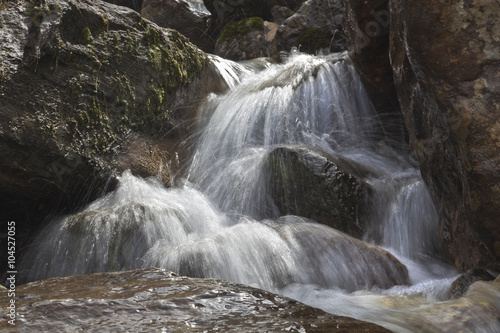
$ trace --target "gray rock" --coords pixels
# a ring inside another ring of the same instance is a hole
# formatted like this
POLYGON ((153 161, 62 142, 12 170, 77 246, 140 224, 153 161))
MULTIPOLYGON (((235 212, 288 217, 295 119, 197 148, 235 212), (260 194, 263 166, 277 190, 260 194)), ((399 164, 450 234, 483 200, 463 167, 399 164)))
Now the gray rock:
POLYGON ((143 17, 152 21, 163 27, 174 29, 178 31, 185 36, 194 44, 205 52, 213 53, 215 41, 211 36, 209 29, 209 22, 210 14, 196 9, 191 6, 185 0, 145 0, 142 5, 141 14, 143 17))
POLYGON ((213 71, 207 56, 176 31, 164 29, 144 19, 135 11, 100 1, 50 0, 39 2, 18 0, 0 10, 0 179, 0 218, 4 221, 16 220, 20 230, 18 241, 22 244, 23 232, 28 232, 50 214, 72 211, 99 196, 112 184, 107 180, 126 169, 143 176, 157 176, 169 184, 165 163, 185 154, 179 151, 179 143, 188 136, 197 105, 211 89, 224 89, 213 71))
POLYGON ((345 42, 345 38, 342 27, 342 19, 344 12, 343 6, 341 0, 308 0, 297 11, 294 15, 288 17, 280 27, 276 41, 278 50, 289 52, 292 48, 297 47, 303 52, 314 54, 321 52, 338 52, 346 50, 345 42))
POLYGON ((320 152, 312 151, 307 148, 287 147, 281 147, 273 150, 270 154, 268 159, 271 172, 272 194, 275 203, 282 215, 290 214, 306 217, 356 237, 362 237, 365 230, 365 214, 368 208, 368 199, 373 189, 358 177, 344 170, 355 170, 354 166, 343 163, 349 168, 345 169, 339 166, 339 161, 334 161, 332 157, 324 155, 320 152))

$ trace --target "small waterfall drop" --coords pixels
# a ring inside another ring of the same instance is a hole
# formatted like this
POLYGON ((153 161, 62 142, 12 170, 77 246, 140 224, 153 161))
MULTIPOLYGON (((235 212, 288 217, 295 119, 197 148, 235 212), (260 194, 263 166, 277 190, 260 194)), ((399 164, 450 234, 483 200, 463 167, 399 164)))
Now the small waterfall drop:
POLYGON ((229 89, 224 95, 210 95, 202 110, 199 139, 184 180, 177 188, 166 188, 155 179, 139 179, 127 172, 122 175, 116 189, 78 213, 54 220, 41 234, 24 260, 24 274, 32 281, 49 277, 156 266, 189 276, 222 278, 280 293, 333 313, 375 322, 397 331, 410 331, 416 320, 404 321, 410 315, 426 320, 426 314, 415 314, 422 305, 446 300, 449 287, 457 273, 444 261, 438 237, 437 215, 418 170, 405 150, 399 150, 384 136, 383 127, 347 55, 341 54, 319 57, 294 53, 284 64, 259 66, 260 70, 214 57, 213 64, 225 78, 229 89), (278 147, 305 147, 313 151, 320 151, 353 172, 373 189, 368 224, 363 240, 356 239, 334 229, 299 216, 282 216, 272 197, 271 171, 268 162, 269 154, 278 147))

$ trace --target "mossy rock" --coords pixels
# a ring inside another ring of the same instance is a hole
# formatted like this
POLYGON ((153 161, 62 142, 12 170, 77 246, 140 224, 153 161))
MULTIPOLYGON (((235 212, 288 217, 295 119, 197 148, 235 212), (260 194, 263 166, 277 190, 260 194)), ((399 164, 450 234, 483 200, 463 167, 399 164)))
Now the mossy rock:
POLYGON ((208 57, 176 31, 162 28, 144 19, 136 11, 99 1, 55 0, 36 1, 16 0, 13 6, 3 6, 0 11, 0 78, 0 193, 1 203, 0 216, 3 221, 15 220, 21 230, 34 230, 46 216, 74 211, 107 190, 113 176, 135 165, 141 165, 141 176, 147 176, 144 165, 153 167, 147 170, 149 174, 156 176, 161 166, 167 162, 163 157, 171 146, 158 147, 158 140, 183 141, 181 137, 173 137, 171 132, 182 133, 179 124, 192 105, 205 97, 203 89, 189 90, 192 83, 197 82, 208 66, 208 57), (143 142, 135 147, 150 146, 147 150, 133 149, 135 156, 126 155, 130 140, 139 136, 143 142), (178 95, 185 95, 188 90, 190 94, 189 106, 180 104, 178 95))
POLYGON ((259 17, 251 17, 251 18, 238 21, 227 24, 222 31, 217 43, 228 42, 234 40, 240 40, 247 34, 253 31, 258 31, 264 29, 264 20, 259 17))
POLYGON ((299 35, 296 41, 296 46, 302 51, 308 53, 316 53, 319 51, 324 50, 330 53, 333 42, 333 34, 328 29, 318 28, 313 27, 305 30, 299 35))

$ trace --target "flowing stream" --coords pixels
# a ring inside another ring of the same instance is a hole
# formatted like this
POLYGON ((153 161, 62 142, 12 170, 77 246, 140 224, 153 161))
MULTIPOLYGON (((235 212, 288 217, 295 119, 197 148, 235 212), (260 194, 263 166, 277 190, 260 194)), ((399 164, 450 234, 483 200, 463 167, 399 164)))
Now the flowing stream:
MULTIPOLYGON (((439 240, 438 217, 419 172, 402 140, 385 137, 382 121, 375 112, 347 55, 311 56, 296 53, 282 65, 262 63, 258 66, 235 64, 214 57, 214 62, 230 87, 226 94, 209 96, 201 111, 199 136, 187 174, 177 176, 175 188, 166 188, 155 179, 140 179, 125 171, 116 189, 76 214, 55 219, 39 236, 25 262, 23 274, 33 281, 54 276, 63 276, 155 266, 193 277, 213 277, 241 283, 279 293, 332 313, 374 322, 397 332, 438 331, 445 313, 452 317, 449 311, 440 309, 448 302, 448 291, 458 273, 445 261, 439 240), (356 239, 334 229, 299 216, 283 216, 273 199, 269 155, 277 147, 301 147, 313 153, 319 151, 351 169, 372 189, 363 239, 356 239)), ((461 311, 462 320, 480 331, 493 332, 499 327, 498 322, 482 310, 461 311)), ((473 291, 480 300, 494 303, 493 311, 500 311, 498 292, 484 284, 473 291)), ((455 325, 457 320, 448 320, 455 325)))

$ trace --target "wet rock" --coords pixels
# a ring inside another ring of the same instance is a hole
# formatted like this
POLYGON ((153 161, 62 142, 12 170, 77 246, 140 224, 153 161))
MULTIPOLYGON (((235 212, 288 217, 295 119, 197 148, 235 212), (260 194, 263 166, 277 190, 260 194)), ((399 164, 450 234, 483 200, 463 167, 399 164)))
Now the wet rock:
POLYGON ((458 278, 454 281, 450 288, 450 299, 455 299, 463 296, 472 284, 477 281, 491 281, 496 278, 487 270, 483 268, 477 268, 468 271, 464 273, 458 278))
POLYGON ((277 24, 265 21, 258 17, 254 17, 246 19, 226 25, 215 45, 215 54, 227 59, 238 61, 243 60, 248 60, 263 57, 270 57, 277 53, 273 42, 278 28, 277 24))
POLYGON ((52 214, 73 211, 99 196, 114 184, 109 179, 126 168, 143 176, 157 176, 168 184, 170 180, 164 164, 184 154, 178 151, 178 143, 188 136, 198 104, 211 89, 224 89, 223 85, 219 85, 207 56, 174 30, 163 29, 144 19, 136 11, 99 1, 48 0, 50 1, 20 1, 0 11, 0 77, 0 199, 0 220, 5 221, 17 221, 19 247, 25 237, 22 232, 32 232, 44 218, 52 214))
POLYGON ((344 170, 354 170, 358 175, 366 172, 362 170, 356 170, 354 166, 348 162, 334 161, 332 157, 305 148, 289 147, 278 147, 271 152, 268 159, 272 176, 273 191, 272 196, 279 210, 282 215, 291 214, 307 217, 317 222, 327 225, 356 237, 361 237, 365 230, 365 219, 371 187, 359 178, 344 170), (344 164, 344 169, 338 164, 344 164))
POLYGON ((389 49, 389 30, 390 16, 388 0, 377 0, 368 2, 361 0, 344 0, 345 12, 342 26, 345 33, 347 46, 349 54, 378 113, 385 132, 388 136, 399 142, 408 140, 396 93, 388 49, 389 49))
MULTIPOLYGON (((112 331, 141 331, 196 332, 200 331, 249 332, 278 331, 285 330, 307 332, 389 332, 379 326, 344 317, 334 316, 317 309, 309 307, 290 299, 257 289, 220 280, 210 279, 197 279, 180 277, 170 272, 155 268, 113 273, 102 273, 83 276, 50 279, 27 284, 16 288, 16 306, 17 314, 16 325, 12 330, 35 330, 39 332, 69 331, 84 330, 90 327, 95 330, 112 331)), ((10 300, 5 292, 1 292, 0 303, 3 308, 7 308, 10 300)), ((6 323, 8 318, 4 312, 1 319, 6 323)))
POLYGON ((329 1, 319 0, 312 0, 306 2, 298 9, 296 13, 286 19, 279 29, 276 42, 278 50, 288 52, 293 48, 297 47, 303 52, 314 54, 321 52, 338 52, 346 50, 345 43, 345 38, 342 27, 342 20, 344 9, 340 0, 329 1))
POLYGON ((213 53, 214 47, 216 40, 211 35, 208 21, 210 17, 209 13, 197 10, 190 5, 185 1, 181 0, 144 0, 140 14, 145 18, 150 20, 165 28, 175 29, 188 38, 188 40, 204 51, 209 53, 213 53))
POLYGON ((464 296, 453 300, 422 305, 412 313, 406 315, 405 320, 410 328, 414 328, 418 327, 418 332, 462 332, 466 331, 483 332, 497 332, 499 327, 498 316, 500 312, 500 281, 497 280, 490 282, 479 281, 472 284, 469 290, 464 296))
POLYGON ((391 19, 390 44, 390 56, 400 104, 409 132, 411 148, 418 159, 423 177, 430 189, 440 217, 441 237, 447 251, 458 269, 462 271, 500 261, 500 225, 497 220, 500 213, 500 165, 499 161, 500 151, 499 121, 500 89, 499 61, 500 57, 500 21, 496 13, 500 11, 500 4, 494 1, 476 2, 467 1, 452 3, 442 0, 426 0, 415 2, 394 1, 390 2, 391 19))

